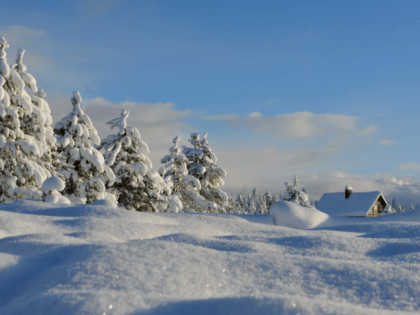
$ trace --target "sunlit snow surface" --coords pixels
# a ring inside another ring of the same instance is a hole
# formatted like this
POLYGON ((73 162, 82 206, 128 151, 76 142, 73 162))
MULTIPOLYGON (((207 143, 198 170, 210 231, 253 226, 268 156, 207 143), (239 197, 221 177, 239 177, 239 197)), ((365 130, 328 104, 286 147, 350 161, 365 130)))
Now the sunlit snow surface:
POLYGON ((40 202, 25 201, 7 205, 0 203, 0 314, 258 314, 392 314, 417 313, 420 309, 420 216, 416 209, 406 214, 394 214, 376 218, 356 218, 322 219, 321 225, 309 231, 274 225, 271 215, 183 214, 164 214, 142 213, 107 207, 102 204, 58 207, 40 202))

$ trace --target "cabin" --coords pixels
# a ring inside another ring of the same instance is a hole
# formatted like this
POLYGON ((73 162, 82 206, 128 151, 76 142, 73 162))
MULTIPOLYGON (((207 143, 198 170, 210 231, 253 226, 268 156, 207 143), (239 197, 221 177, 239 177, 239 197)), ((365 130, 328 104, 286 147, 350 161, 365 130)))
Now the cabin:
POLYGON ((388 203, 383 195, 380 191, 364 192, 353 192, 353 188, 349 186, 346 186, 344 192, 324 193, 316 206, 317 209, 331 216, 363 217, 372 217, 381 215, 384 211, 385 208, 388 203))

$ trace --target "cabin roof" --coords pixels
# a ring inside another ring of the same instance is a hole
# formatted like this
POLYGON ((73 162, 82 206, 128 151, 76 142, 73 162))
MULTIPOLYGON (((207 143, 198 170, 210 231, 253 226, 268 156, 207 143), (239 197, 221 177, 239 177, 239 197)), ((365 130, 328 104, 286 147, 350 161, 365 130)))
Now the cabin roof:
POLYGON ((380 191, 374 191, 370 192, 352 192, 348 199, 345 199, 345 192, 324 193, 319 201, 316 206, 317 209, 326 213, 332 216, 366 216, 376 201, 381 195, 384 200, 386 204, 387 203, 384 197, 380 191))

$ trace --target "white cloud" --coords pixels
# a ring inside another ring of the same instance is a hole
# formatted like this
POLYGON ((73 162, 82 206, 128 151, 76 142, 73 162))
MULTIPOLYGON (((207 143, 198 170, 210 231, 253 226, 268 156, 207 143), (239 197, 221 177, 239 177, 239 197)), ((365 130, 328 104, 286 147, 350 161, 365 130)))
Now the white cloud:
POLYGON ((218 164, 227 171, 226 184, 226 188, 233 191, 237 191, 243 189, 250 189, 257 187, 260 189, 272 189, 279 186, 282 182, 282 178, 287 170, 302 169, 318 161, 325 152, 319 151, 290 151, 280 150, 273 147, 268 147, 260 150, 248 149, 244 148, 235 150, 231 150, 219 149, 216 142, 209 138, 209 142, 218 158, 218 164))
POLYGON ((1 36, 5 37, 8 42, 10 46, 20 45, 29 43, 34 45, 39 44, 39 37, 45 37, 49 35, 42 30, 31 28, 26 27, 19 25, 7 25, 5 26, 0 26, 0 30, 1 36))
POLYGON ((259 119, 263 117, 263 115, 259 112, 255 112, 251 113, 248 117, 250 119, 259 119))
POLYGON ((410 182, 402 180, 403 179, 398 179, 394 177, 383 176, 377 181, 385 184, 390 184, 398 186, 410 185, 410 182))
POLYGON ((346 133, 349 137, 358 135, 367 136, 375 134, 377 129, 375 125, 370 125, 361 130, 357 125, 358 117, 336 114, 316 114, 305 111, 303 112, 298 112, 282 114, 275 116, 264 116, 258 112, 254 112, 246 117, 242 117, 230 114, 202 117, 203 120, 222 121, 232 127, 248 128, 257 133, 269 135, 277 137, 292 138, 306 138, 331 135, 341 136, 346 133))
POLYGON ((396 141, 384 138, 385 139, 382 139, 378 142, 382 145, 387 146, 391 146, 396 144, 396 141))
POLYGON ((411 162, 409 163, 402 163, 398 165, 398 168, 402 171, 420 171, 420 165, 419 163, 411 162))
POLYGON ((239 120, 240 118, 240 116, 236 114, 218 114, 220 115, 216 115, 210 116, 202 117, 203 120, 216 121, 232 121, 239 120))

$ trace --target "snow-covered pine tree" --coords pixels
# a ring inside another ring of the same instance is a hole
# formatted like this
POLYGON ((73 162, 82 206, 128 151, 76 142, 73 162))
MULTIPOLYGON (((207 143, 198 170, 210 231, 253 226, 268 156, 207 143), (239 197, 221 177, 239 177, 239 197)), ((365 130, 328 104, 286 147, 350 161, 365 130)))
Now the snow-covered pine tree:
MULTIPOLYGON (((266 203, 263 199, 262 197, 260 203, 259 212, 257 213, 261 214, 265 214, 268 213, 268 209, 266 205, 266 203)), ((263 195, 260 196, 263 197, 263 195)))
POLYGON ((207 200, 214 201, 217 205, 217 212, 225 212, 224 206, 227 204, 228 198, 227 194, 219 188, 224 185, 223 179, 226 175, 226 171, 222 168, 215 164, 217 161, 217 157, 212 151, 207 140, 207 133, 204 134, 201 140, 199 133, 193 132, 189 141, 193 146, 193 148, 183 146, 183 151, 189 162, 188 167, 187 165, 189 175, 193 176, 200 180, 201 188, 200 194, 207 200))
POLYGON ((217 205, 215 202, 207 200, 200 195, 201 185, 200 181, 195 177, 188 174, 187 165, 190 163, 185 155, 181 153, 178 144, 180 140, 180 137, 176 136, 173 140, 174 145, 169 150, 169 154, 162 158, 161 163, 166 164, 159 169, 160 174, 167 180, 173 182, 173 192, 178 195, 186 212, 194 211, 199 212, 211 212, 217 209, 217 205))
POLYGON ((391 202, 391 206, 395 211, 397 207, 397 203, 396 198, 393 198, 391 202))
POLYGON ((235 195, 237 196, 232 195, 232 197, 234 197, 233 203, 232 210, 234 213, 241 214, 245 213, 245 198, 243 192, 240 192, 235 195))
POLYGON ((141 138, 139 131, 134 127, 127 126, 127 118, 130 112, 122 109, 121 116, 112 120, 107 124, 111 124, 111 129, 118 127, 119 133, 110 135, 101 142, 99 149, 104 148, 104 156, 106 163, 114 172, 116 176, 111 188, 117 196, 119 204, 124 206, 129 210, 156 212, 161 212, 166 210, 176 212, 182 208, 182 204, 177 203, 175 198, 167 198, 171 193, 172 182, 166 181, 156 172, 152 171, 152 164, 148 156, 149 152, 148 146, 141 138))
POLYGON ((255 214, 262 214, 267 213, 267 208, 265 202, 263 201, 263 197, 258 191, 256 187, 255 187, 251 193, 250 198, 253 199, 255 207, 255 214))
POLYGON ((274 199, 271 194, 269 190, 268 189, 264 195, 264 198, 266 205, 267 212, 269 210, 274 201, 274 199))
POLYGON ((48 104, 45 99, 47 95, 42 88, 36 93, 31 95, 31 100, 36 110, 33 111, 31 120, 32 124, 26 125, 28 133, 43 143, 44 152, 41 158, 43 162, 44 167, 48 169, 53 176, 61 167, 61 163, 57 155, 56 146, 56 138, 54 135, 52 124, 53 123, 52 118, 51 111, 48 104), (37 124, 33 124, 35 122, 40 122, 37 124), (43 112, 38 115, 39 111, 43 112), (42 119, 37 118, 42 116, 42 119))
POLYGON ((233 194, 228 193, 228 203, 225 207, 226 212, 231 213, 239 214, 242 213, 242 209, 239 204, 237 200, 237 197, 233 194))
POLYGON ((73 106, 73 111, 59 121, 54 128, 54 132, 57 138, 57 151, 60 156, 62 168, 59 172, 66 178, 66 186, 62 192, 73 203, 90 203, 102 199, 108 199, 114 201, 115 197, 106 192, 105 182, 114 180, 115 176, 111 168, 106 165, 103 156, 95 147, 101 143, 99 137, 89 117, 80 107, 82 99, 78 91, 74 91, 71 101, 73 106))
POLYGON ((396 207, 396 212, 401 213, 405 212, 405 209, 401 206, 403 205, 398 204, 396 207))
POLYGON ((241 209, 242 209, 242 213, 244 211, 245 205, 245 197, 243 192, 239 192, 236 198, 236 201, 241 209))
POLYGON ((297 176, 294 176, 294 182, 292 183, 285 182, 286 190, 285 195, 282 199, 288 201, 293 201, 304 207, 311 207, 307 190, 304 188, 301 190, 298 189, 298 181, 297 176))
POLYGON ((255 214, 257 209, 256 207, 255 200, 250 196, 249 200, 248 198, 247 213, 251 214, 255 214))
POLYGON ((20 199, 41 199, 41 188, 43 181, 55 173, 51 157, 51 149, 55 141, 51 134, 51 117, 47 102, 37 102, 41 91, 31 97, 26 90, 25 85, 35 93, 38 89, 34 77, 26 72, 27 68, 23 63, 24 50, 19 50, 16 62, 10 67, 7 62, 5 49, 9 47, 4 37, 0 37, 0 169, 0 202, 10 202, 20 199))
POLYGON ((249 206, 250 202, 250 197, 249 195, 245 195, 245 192, 243 195, 243 199, 244 203, 243 206, 243 210, 245 214, 249 214, 250 212, 249 206))

